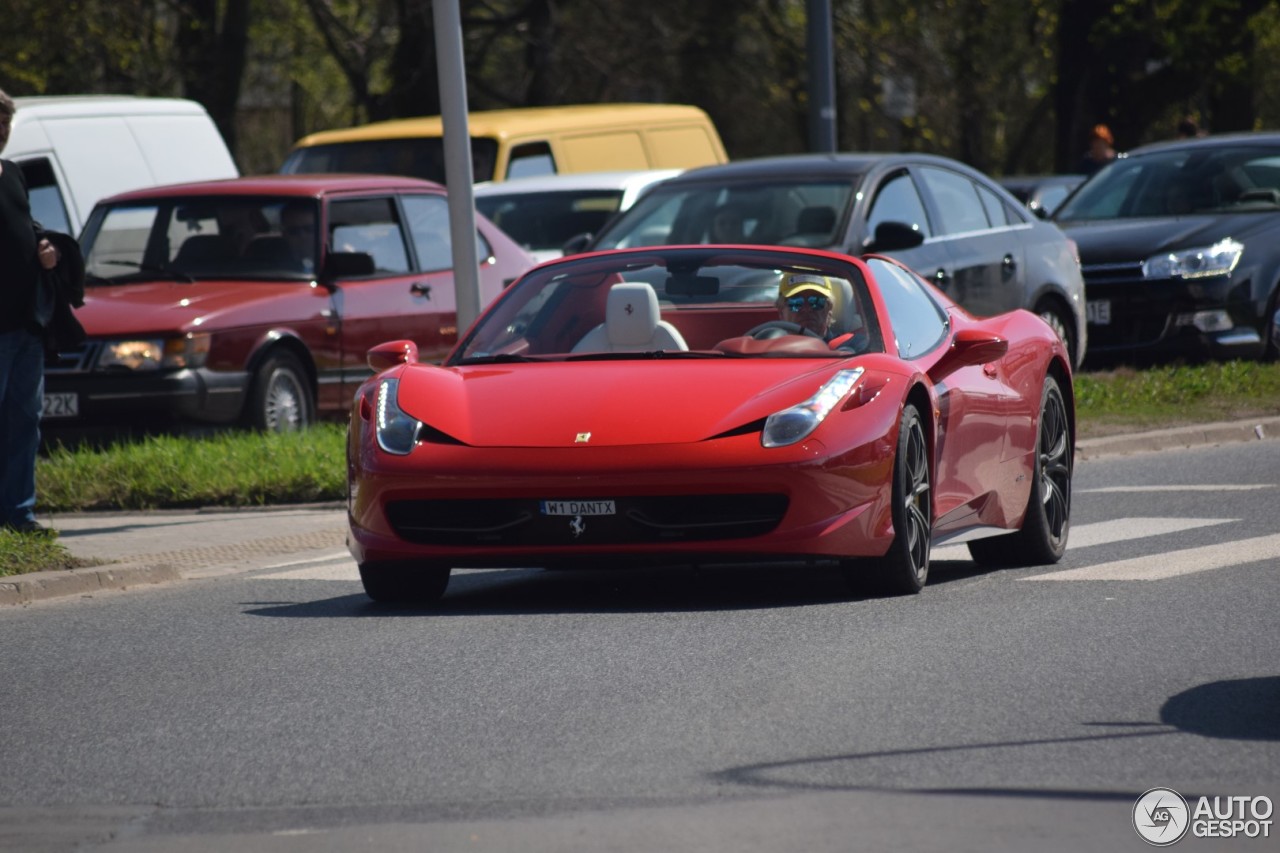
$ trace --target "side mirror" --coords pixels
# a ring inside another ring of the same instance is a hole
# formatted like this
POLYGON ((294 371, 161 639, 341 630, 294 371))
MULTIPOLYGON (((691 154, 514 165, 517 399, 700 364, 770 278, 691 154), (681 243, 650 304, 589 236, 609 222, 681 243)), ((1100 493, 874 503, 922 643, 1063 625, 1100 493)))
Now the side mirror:
POLYGON ((418 362, 418 349, 415 342, 406 339, 386 342, 377 345, 367 351, 366 361, 375 373, 381 372, 397 365, 414 363, 418 362))
POLYGON ((883 253, 910 249, 920 246, 924 241, 924 235, 916 226, 894 221, 887 221, 879 224, 876 228, 873 239, 869 245, 864 246, 864 252, 873 253, 883 253))
POLYGON ((366 252, 329 252, 324 259, 323 277, 327 279, 355 278, 372 275, 377 270, 372 255, 366 252))
POLYGON ((1008 341, 980 328, 965 328, 957 331, 950 348, 928 372, 930 379, 937 382, 962 367, 985 364, 998 360, 1008 352, 1008 341))
POLYGON ((582 253, 591 241, 594 235, 590 232, 583 232, 568 239, 562 246, 562 251, 565 256, 582 253))

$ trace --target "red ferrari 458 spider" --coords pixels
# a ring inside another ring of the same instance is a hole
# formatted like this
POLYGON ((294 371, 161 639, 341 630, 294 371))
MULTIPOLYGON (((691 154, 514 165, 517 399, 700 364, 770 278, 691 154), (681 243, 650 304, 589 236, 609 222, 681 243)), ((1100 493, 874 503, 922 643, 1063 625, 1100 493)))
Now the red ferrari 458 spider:
POLYGON ((1073 372, 1061 340, 1041 318, 1023 310, 978 320, 897 261, 877 256, 858 258, 809 249, 699 246, 616 250, 550 262, 525 273, 489 307, 441 365, 419 362, 413 341, 391 341, 368 352, 375 374, 356 394, 350 421, 348 456, 350 543, 367 595, 380 602, 425 602, 440 597, 455 567, 544 567, 830 561, 857 587, 915 594, 926 584, 932 544, 966 541, 976 562, 995 565, 1032 565, 1059 561, 1068 540, 1074 443, 1073 372))

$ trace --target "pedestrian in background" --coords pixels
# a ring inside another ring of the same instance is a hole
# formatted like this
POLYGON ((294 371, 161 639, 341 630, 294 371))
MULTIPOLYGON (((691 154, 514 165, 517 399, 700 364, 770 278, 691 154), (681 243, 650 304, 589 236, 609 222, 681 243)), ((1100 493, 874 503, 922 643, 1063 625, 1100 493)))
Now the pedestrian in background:
POLYGON ((1195 119, 1190 116, 1185 116, 1176 124, 1176 137, 1180 139, 1196 138, 1202 135, 1201 130, 1195 119))
MULTIPOLYGON (((42 292, 42 271, 56 267, 59 253, 47 239, 37 239, 37 225, 32 220, 28 192, 22 172, 14 162, 0 159, 0 524, 4 529, 24 533, 49 533, 35 518, 35 467, 39 444, 39 426, 43 401, 43 376, 45 357, 44 324, 48 322, 52 309, 53 296, 42 292)), ((4 91, 0 89, 0 153, 8 142, 16 104, 4 91)))
POLYGON ((1090 135, 1089 147, 1081 161, 1079 172, 1089 176, 1117 158, 1117 153, 1114 147, 1114 137, 1106 124, 1096 124, 1090 135))

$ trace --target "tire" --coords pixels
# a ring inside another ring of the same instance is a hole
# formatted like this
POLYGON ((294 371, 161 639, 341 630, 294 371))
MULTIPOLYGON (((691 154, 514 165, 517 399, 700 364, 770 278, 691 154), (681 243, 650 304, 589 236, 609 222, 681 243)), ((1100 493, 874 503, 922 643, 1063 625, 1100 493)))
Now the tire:
POLYGON ((929 451, 921 418, 915 406, 909 403, 904 408, 901 417, 893 470, 891 515, 895 536, 886 555, 878 561, 858 560, 846 562, 843 567, 848 583, 853 586, 865 586, 869 583, 875 591, 893 594, 915 594, 920 592, 927 580, 932 531, 931 477, 929 451))
POLYGON ((968 542, 968 550, 976 563, 992 566, 1031 566, 1057 563, 1065 552, 1070 526, 1071 481, 1073 468, 1073 439, 1064 399, 1057 381, 1051 376, 1046 376, 1042 393, 1032 485, 1021 529, 1012 534, 968 542))
POLYGON ((1066 348, 1072 365, 1076 365, 1077 359, 1074 321, 1069 321, 1056 306, 1044 304, 1036 312, 1055 332, 1066 348))
POLYGON ((281 350, 269 356, 255 372, 246 409, 245 422, 250 428, 270 432, 285 432, 306 428, 312 424, 314 417, 314 404, 306 372, 297 356, 281 350))
POLYGON ((1264 318, 1263 331, 1264 346, 1262 358, 1263 362, 1274 362, 1280 359, 1280 315, 1280 285, 1277 285, 1276 295, 1272 298, 1270 305, 1264 318))
POLYGON ((374 563, 359 564, 359 572, 365 591, 369 598, 376 602, 395 605, 419 605, 435 603, 443 596, 452 570, 447 566, 417 563, 374 563))

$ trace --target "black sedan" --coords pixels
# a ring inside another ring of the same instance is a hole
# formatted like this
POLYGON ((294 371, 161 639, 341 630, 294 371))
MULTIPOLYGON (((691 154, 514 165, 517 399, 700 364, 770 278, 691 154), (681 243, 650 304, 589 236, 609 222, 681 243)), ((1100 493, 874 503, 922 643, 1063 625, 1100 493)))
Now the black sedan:
POLYGON ((1078 245, 1086 284, 1090 352, 1093 361, 1276 357, 1280 352, 1277 318, 1280 295, 1280 132, 1225 135, 1160 143, 1133 150, 1092 177, 1052 217, 1078 245))
POLYGON ((1018 308, 1029 309, 1044 318, 1063 339, 1078 366, 1086 346, 1082 280, 1075 248, 1056 226, 1040 220, 991 178, 957 161, 932 155, 907 153, 841 153, 768 157, 694 169, 654 186, 585 245, 567 246, 567 250, 706 243, 816 247, 854 255, 873 253, 889 255, 918 271, 973 314, 987 317, 1018 308))

